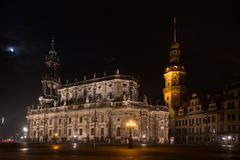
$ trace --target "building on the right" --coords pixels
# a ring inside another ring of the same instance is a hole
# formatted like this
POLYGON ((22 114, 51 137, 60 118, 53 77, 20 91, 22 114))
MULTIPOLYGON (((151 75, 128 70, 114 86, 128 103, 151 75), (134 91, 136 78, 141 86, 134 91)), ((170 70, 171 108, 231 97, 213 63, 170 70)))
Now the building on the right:
POLYGON ((175 143, 180 144, 193 144, 212 143, 210 144, 218 143, 219 139, 219 136, 223 131, 221 127, 224 123, 223 119, 223 115, 224 111, 221 106, 220 96, 213 96, 201 97, 194 93, 191 97, 186 100, 179 110, 178 114, 175 118, 175 128, 176 128, 174 137, 175 143))
POLYGON ((222 106, 224 110, 224 118, 223 116, 224 121, 223 126, 221 126, 223 132, 219 138, 219 142, 222 143, 239 143, 240 141, 240 80, 238 76, 235 76, 234 80, 228 84, 226 86, 224 90, 223 95, 222 106))
POLYGON ((170 62, 164 72, 165 86, 163 90, 165 106, 168 106, 169 116, 169 142, 173 144, 236 144, 240 142, 240 79, 237 78, 226 86, 223 92, 218 94, 201 96, 195 93, 191 94, 187 93, 187 89, 185 84, 186 70, 180 62, 180 53, 179 44, 176 38, 176 18, 174 18, 174 41, 171 47, 171 50, 169 54, 170 58, 170 62))

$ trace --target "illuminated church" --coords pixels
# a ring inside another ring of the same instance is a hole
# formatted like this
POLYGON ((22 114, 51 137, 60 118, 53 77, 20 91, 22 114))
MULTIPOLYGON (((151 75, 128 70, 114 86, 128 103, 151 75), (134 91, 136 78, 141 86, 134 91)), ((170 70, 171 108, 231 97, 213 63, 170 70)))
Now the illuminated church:
POLYGON ((71 83, 67 81, 64 85, 60 82, 59 71, 59 60, 58 55, 54 48, 54 41, 52 41, 52 47, 45 59, 45 63, 46 69, 41 81, 42 87, 42 93, 39 99, 39 104, 36 106, 29 107, 27 113, 27 123, 29 130, 28 135, 28 139, 33 142, 65 142, 76 141, 85 143, 93 141, 107 143, 127 143, 130 129, 133 141, 150 141, 158 143, 168 143, 168 125, 169 115, 166 106, 153 106, 148 104, 146 96, 143 101, 139 101, 139 84, 137 79, 131 76, 120 74, 119 70, 116 70, 116 73, 108 76, 105 73, 101 78, 94 74, 91 80, 85 77, 82 81, 75 81, 71 83), (126 125, 130 120, 135 124, 130 128, 126 125))
POLYGON ((78 141, 84 143, 94 141, 106 143, 127 143, 129 136, 129 130, 134 141, 143 142, 182 144, 236 144, 240 142, 240 78, 236 78, 228 84, 223 93, 201 97, 196 93, 188 94, 185 81, 186 75, 186 70, 180 59, 181 58, 180 45, 177 40, 176 24, 176 20, 174 17, 174 31, 173 42, 169 54, 169 62, 164 71, 165 86, 163 90, 164 100, 165 105, 159 106, 155 106, 148 104, 146 96, 143 101, 139 101, 139 84, 137 79, 131 76, 120 74, 118 68, 115 74, 107 76, 105 73, 101 78, 94 74, 91 80, 84 77, 82 81, 75 80, 75 82, 62 84, 59 75, 59 59, 57 53, 54 48, 54 41, 48 54, 45 58, 45 64, 46 68, 45 73, 41 81, 42 85, 42 95, 40 96, 38 105, 28 108, 27 117, 27 122, 29 130, 28 135, 28 140, 36 142, 51 142, 55 141, 60 142, 78 141), (136 124, 130 128, 126 125, 130 120, 136 124))

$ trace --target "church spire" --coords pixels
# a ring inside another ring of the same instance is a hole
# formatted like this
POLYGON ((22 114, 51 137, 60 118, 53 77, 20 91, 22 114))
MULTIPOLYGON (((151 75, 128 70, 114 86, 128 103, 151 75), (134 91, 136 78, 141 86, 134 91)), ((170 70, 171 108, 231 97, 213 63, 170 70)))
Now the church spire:
POLYGON ((55 44, 54 41, 54 37, 52 37, 51 44, 51 50, 56 50, 54 48, 55 44))
POLYGON ((57 51, 56 53, 54 46, 55 48, 55 41, 54 37, 52 37, 51 42, 51 48, 49 52, 49 55, 57 55, 57 51))
POLYGON ((179 64, 180 62, 180 56, 179 43, 177 41, 176 21, 176 17, 174 17, 173 28, 173 33, 174 31, 173 38, 173 44, 171 45, 170 58, 170 63, 173 64, 179 64))
POLYGON ((165 87, 163 90, 165 103, 168 107, 169 112, 170 116, 170 120, 171 126, 175 126, 174 120, 171 118, 173 118, 177 115, 179 110, 183 103, 183 99, 185 95, 186 91, 185 82, 185 77, 186 73, 183 65, 181 65, 180 60, 180 46, 177 39, 177 34, 176 17, 173 17, 173 21, 171 27, 173 32, 172 37, 171 35, 173 41, 171 45, 171 48, 169 52, 169 56, 170 62, 168 66, 166 67, 164 75, 165 83, 165 87))
POLYGON ((174 15, 174 43, 178 42, 177 41, 176 32, 176 17, 174 15))

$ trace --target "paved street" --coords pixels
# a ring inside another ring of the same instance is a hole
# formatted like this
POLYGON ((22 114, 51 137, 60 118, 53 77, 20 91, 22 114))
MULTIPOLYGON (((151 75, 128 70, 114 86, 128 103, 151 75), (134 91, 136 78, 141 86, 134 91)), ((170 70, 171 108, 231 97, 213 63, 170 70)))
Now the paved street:
POLYGON ((191 159, 198 160, 196 159, 209 160, 231 159, 231 160, 240 158, 240 146, 232 146, 228 145, 224 146, 211 146, 171 145, 164 145, 156 146, 142 145, 136 146, 132 149, 128 149, 127 146, 103 146, 97 145, 95 149, 91 146, 79 145, 81 144, 53 145, 40 145, 36 144, 32 145, 16 144, 0 144, 0 159, 3 160, 53 160, 87 160, 91 159, 108 160, 114 159, 115 160, 144 160, 149 159, 153 160, 157 159, 162 160, 171 160, 180 159, 184 160, 191 159))

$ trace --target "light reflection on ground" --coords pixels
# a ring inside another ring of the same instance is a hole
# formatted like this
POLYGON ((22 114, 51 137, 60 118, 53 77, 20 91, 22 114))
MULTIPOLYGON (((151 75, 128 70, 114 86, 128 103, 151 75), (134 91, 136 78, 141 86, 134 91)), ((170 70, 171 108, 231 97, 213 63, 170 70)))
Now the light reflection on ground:
POLYGON ((77 143, 73 143, 73 148, 76 149, 77 147, 77 143))
POLYGON ((30 149, 28 148, 21 148, 20 150, 24 152, 28 151, 30 149))
POLYGON ((53 145, 50 147, 54 150, 59 150, 61 146, 62 145, 56 144, 54 145, 53 145))
POLYGON ((95 149, 93 144, 88 144, 88 145, 77 143, 71 143, 67 144, 25 144, 27 145, 20 144, 16 145, 12 144, 5 145, 5 144, 0 145, 0 160, 7 160, 17 159, 28 160, 67 160, 71 159, 76 160, 89 160, 93 159, 108 160, 133 160, 131 159, 140 160, 154 159, 159 160, 193 160, 211 160, 215 159, 219 160, 232 159, 240 159, 240 147, 231 145, 204 145, 200 146, 196 145, 155 145, 143 144, 135 145, 133 149, 128 149, 128 145, 106 145, 96 144, 95 149))

